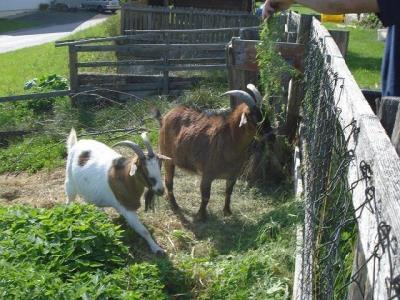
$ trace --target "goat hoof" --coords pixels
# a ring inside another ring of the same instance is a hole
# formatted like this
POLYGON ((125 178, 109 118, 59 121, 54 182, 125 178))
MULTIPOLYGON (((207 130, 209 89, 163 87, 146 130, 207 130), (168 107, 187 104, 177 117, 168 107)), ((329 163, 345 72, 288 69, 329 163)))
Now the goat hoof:
POLYGON ((195 216, 194 220, 200 222, 204 222, 206 221, 208 217, 207 213, 203 212, 198 212, 195 216))
POLYGON ((167 254, 165 253, 167 252, 162 249, 160 249, 156 251, 155 254, 157 257, 166 257, 167 254))
POLYGON ((224 216, 227 217, 232 215, 232 211, 229 209, 224 209, 223 212, 224 216))

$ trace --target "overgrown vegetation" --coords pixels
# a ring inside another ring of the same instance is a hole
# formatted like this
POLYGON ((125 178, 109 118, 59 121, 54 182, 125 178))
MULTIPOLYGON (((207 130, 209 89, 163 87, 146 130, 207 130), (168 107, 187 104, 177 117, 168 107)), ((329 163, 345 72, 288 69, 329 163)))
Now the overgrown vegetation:
POLYGON ((266 198, 240 185, 238 194, 248 199, 249 203, 235 203, 243 209, 237 216, 226 220, 222 223, 222 216, 213 216, 207 224, 194 224, 192 229, 180 227, 167 207, 160 206, 158 213, 142 215, 148 226, 160 229, 172 222, 175 229, 158 234, 157 238, 170 253, 165 259, 148 256, 147 244, 129 229, 122 229, 110 221, 105 213, 89 205, 56 206, 49 209, 38 209, 20 206, 0 207, 0 248, 2 255, 0 259, 0 294, 2 298, 20 298, 39 299, 46 298, 69 299, 165 299, 169 298, 194 299, 289 299, 293 269, 294 229, 299 218, 299 206, 289 200, 287 193, 277 192, 266 198), (261 205, 259 210, 254 210, 253 205, 261 205))
POLYGON ((125 265, 130 261, 128 248, 122 241, 123 231, 117 226, 109 222, 107 215, 96 208, 89 205, 72 205, 67 207, 59 206, 50 210, 19 207, 0 208, 0 247, 1 251, 0 268, 0 298, 41 299, 45 298, 62 299, 100 298, 139 299, 165 299, 164 286, 160 281, 157 268, 153 265, 145 263, 125 265))

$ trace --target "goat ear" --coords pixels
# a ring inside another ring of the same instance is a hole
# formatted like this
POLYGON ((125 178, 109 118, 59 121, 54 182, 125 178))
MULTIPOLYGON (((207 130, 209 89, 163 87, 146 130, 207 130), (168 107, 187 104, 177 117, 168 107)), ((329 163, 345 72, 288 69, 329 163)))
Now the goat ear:
POLYGON ((129 174, 129 176, 134 176, 137 170, 137 166, 134 161, 131 163, 129 174))
POLYGON ((161 154, 157 154, 158 159, 163 160, 173 160, 171 158, 161 154))
POLYGON ((247 124, 247 118, 245 113, 243 112, 241 116, 240 125, 239 123, 239 128, 246 124, 247 124))

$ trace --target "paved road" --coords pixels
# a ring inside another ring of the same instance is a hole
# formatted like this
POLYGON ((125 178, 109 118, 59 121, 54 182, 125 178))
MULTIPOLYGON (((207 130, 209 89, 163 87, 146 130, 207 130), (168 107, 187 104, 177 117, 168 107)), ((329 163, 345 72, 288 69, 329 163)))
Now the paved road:
POLYGON ((20 30, 1 34, 0 37, 0 53, 10 52, 19 49, 38 45, 50 42, 55 41, 69 35, 74 32, 85 29, 105 21, 110 15, 97 14, 91 13, 62 13, 52 12, 44 15, 40 13, 25 16, 20 18, 22 20, 40 20, 40 27, 20 30))

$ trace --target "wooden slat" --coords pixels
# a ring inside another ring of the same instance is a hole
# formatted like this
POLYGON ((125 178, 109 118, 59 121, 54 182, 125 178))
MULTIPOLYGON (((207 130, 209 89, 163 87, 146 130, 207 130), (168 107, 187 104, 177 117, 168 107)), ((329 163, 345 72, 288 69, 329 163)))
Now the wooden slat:
POLYGON ((126 30, 127 33, 143 34, 144 33, 170 33, 168 34, 179 33, 195 34, 214 33, 227 32, 238 31, 244 29, 251 30, 251 29, 255 30, 259 29, 259 26, 253 26, 249 27, 238 27, 216 28, 209 28, 187 29, 170 29, 148 30, 126 30))
POLYGON ((196 51, 220 50, 225 48, 226 44, 222 43, 217 43, 213 44, 168 44, 170 45, 162 44, 146 44, 124 45, 90 45, 92 46, 84 45, 79 45, 75 46, 77 52, 82 52, 126 52, 131 53, 137 51, 143 51, 160 50, 164 51, 171 50, 198 50, 196 51))
MULTIPOLYGON (((155 59, 153 60, 130 60, 108 61, 81 62, 76 65, 79 67, 102 67, 109 66, 107 67, 120 66, 149 66, 158 64, 163 65, 164 61, 160 59, 155 59)), ((225 57, 217 57, 215 58, 209 58, 175 59, 169 59, 168 61, 169 65, 179 65, 183 64, 187 65, 198 64, 221 64, 225 63, 225 57)))
MULTIPOLYGON (((336 88, 335 95, 337 105, 341 111, 340 120, 342 128, 346 128, 345 135, 349 134, 351 128, 347 127, 355 119, 360 130, 356 138, 352 137, 349 141, 348 147, 349 151, 355 149, 355 160, 349 167, 348 181, 350 186, 361 179, 360 163, 364 161, 370 165, 373 173, 372 177, 376 202, 371 204, 376 206, 373 212, 367 209, 362 209, 362 214, 358 219, 358 228, 360 233, 362 249, 367 260, 374 252, 377 244, 378 226, 382 220, 391 227, 390 239, 399 241, 400 235, 400 220, 399 216, 400 210, 400 160, 382 126, 368 104, 350 72, 339 49, 327 30, 314 18, 313 27, 318 39, 324 41, 330 58, 333 71, 337 73, 340 81, 343 85, 343 90, 336 88)), ((388 292, 388 280, 391 276, 390 270, 392 266, 393 276, 400 275, 400 257, 397 248, 388 248, 387 243, 378 246, 382 254, 379 260, 371 259, 367 264, 369 282, 374 292, 373 299, 389 299, 396 294, 394 290, 388 292), (391 254, 391 266, 388 257, 389 250, 391 254)), ((364 181, 360 181, 353 190, 353 204, 356 209, 362 206, 366 200, 365 191, 366 187, 364 181)))
MULTIPOLYGON (((233 38, 231 44, 232 49, 233 47, 234 63, 235 61, 234 67, 240 70, 254 71, 252 72, 258 71, 258 67, 256 45, 258 45, 260 41, 248 40, 244 40, 233 38)), ((274 43, 278 52, 282 55, 282 57, 296 68, 296 69, 303 70, 303 62, 304 46, 299 44, 293 43, 285 43, 277 42, 279 43, 274 43)))
POLYGON ((4 97, 0 97, 0 103, 7 102, 12 102, 24 100, 33 100, 50 98, 55 97, 60 97, 69 95, 72 92, 69 90, 63 90, 61 91, 53 91, 49 92, 37 93, 21 95, 8 96, 4 97))

